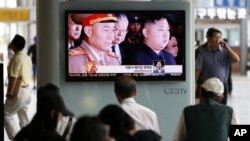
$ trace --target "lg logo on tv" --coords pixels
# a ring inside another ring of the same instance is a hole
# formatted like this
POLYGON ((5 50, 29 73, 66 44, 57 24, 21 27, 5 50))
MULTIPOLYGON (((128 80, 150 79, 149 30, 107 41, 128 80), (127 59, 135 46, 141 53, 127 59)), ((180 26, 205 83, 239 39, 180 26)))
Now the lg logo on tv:
POLYGON ((164 94, 186 94, 187 92, 187 88, 171 88, 167 89, 164 89, 164 94))
POLYGON ((250 139, 250 125, 231 125, 230 128, 230 141, 249 141, 250 139))

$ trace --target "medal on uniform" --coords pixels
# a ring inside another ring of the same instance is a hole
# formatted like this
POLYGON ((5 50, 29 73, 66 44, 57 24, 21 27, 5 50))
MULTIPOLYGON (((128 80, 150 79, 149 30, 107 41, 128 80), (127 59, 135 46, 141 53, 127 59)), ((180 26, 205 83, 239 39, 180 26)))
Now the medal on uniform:
POLYGON ((86 63, 84 69, 85 67, 85 72, 90 73, 96 73, 97 71, 97 69, 96 62, 92 61, 94 62, 90 62, 86 63))

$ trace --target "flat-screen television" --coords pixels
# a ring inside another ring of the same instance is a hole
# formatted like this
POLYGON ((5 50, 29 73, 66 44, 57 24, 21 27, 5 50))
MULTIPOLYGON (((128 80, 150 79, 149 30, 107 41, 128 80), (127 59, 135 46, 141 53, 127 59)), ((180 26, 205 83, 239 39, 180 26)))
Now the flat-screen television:
POLYGON ((176 5, 179 3, 156 2, 83 2, 81 6, 66 6, 64 13, 64 28, 65 69, 66 81, 111 81, 119 74, 131 75, 137 80, 142 80, 149 81, 153 80, 170 81, 185 81, 186 71, 185 69, 187 64, 186 59, 187 40, 190 35, 186 35, 190 32, 187 26, 187 18, 188 12, 186 6, 182 7, 176 5))

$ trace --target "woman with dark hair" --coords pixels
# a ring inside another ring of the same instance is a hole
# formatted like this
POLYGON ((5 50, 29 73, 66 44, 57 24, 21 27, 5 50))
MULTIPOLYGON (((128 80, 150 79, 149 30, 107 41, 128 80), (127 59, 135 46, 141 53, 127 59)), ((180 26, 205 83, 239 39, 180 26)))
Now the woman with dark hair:
POLYGON ((99 116, 102 121, 110 126, 110 135, 116 139, 116 141, 133 141, 133 137, 132 137, 135 133, 136 132, 135 127, 135 123, 134 121, 123 109, 116 105, 107 105, 99 112, 99 116))
POLYGON ((135 127, 135 123, 131 116, 125 112, 122 108, 116 105, 107 105, 100 111, 99 116, 103 121, 105 123, 109 125, 110 125, 110 135, 114 137, 116 140, 117 141, 160 141, 161 137, 159 134, 152 130, 142 130, 136 131, 135 127))
POLYGON ((44 86, 43 86, 38 89, 37 98, 37 112, 32 120, 30 124, 25 127, 15 136, 14 141, 65 141, 63 137, 59 135, 56 131, 57 123, 60 116, 65 114, 69 112, 65 107, 65 106, 59 94, 59 88, 56 86, 52 84, 48 84, 44 86))
POLYGON ((74 127, 72 132, 70 141, 114 141, 109 135, 109 126, 105 125, 98 117, 92 116, 83 116, 78 119, 74 127))

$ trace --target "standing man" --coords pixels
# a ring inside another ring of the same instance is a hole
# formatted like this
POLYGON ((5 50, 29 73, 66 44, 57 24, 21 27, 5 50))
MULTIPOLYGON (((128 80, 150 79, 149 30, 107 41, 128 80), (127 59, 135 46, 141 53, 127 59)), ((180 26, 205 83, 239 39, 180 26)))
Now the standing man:
POLYGON ((117 99, 121 106, 134 120, 136 124, 136 129, 139 130, 144 130, 149 129, 153 130, 159 134, 160 134, 160 131, 158 123, 158 119, 156 113, 150 109, 139 104, 134 99, 137 94, 137 89, 136 82, 131 76, 125 75, 120 75, 116 80, 114 85, 115 89, 114 89, 117 99))
MULTIPOLYGON (((222 35, 221 31, 215 28, 209 28, 207 32, 207 45, 208 46, 203 49, 202 49, 197 58, 196 63, 195 76, 196 84, 198 81, 200 77, 201 84, 207 79, 211 77, 216 77, 220 79, 223 82, 224 86, 224 94, 223 92, 224 97, 221 103, 226 104, 227 104, 227 102, 228 84, 227 84, 229 73, 229 69, 230 63, 239 62, 239 57, 229 46, 226 42, 222 40, 222 35)), ((198 88, 199 89, 197 85, 196 88, 198 88)))
POLYGON ((25 46, 25 38, 17 34, 13 39, 11 42, 10 46, 11 48, 14 52, 15 53, 10 62, 8 66, 8 85, 5 104, 4 107, 4 125, 8 136, 11 141, 19 130, 19 126, 18 126, 13 118, 14 115, 17 114, 19 120, 19 124, 21 128, 25 126, 29 121, 27 113, 28 107, 31 101, 30 88, 32 81, 32 62, 30 58, 23 50, 25 46))
POLYGON ((166 65, 174 64, 176 63, 170 60, 174 60, 173 56, 172 56, 164 50, 169 41, 170 32, 169 31, 169 25, 167 20, 165 16, 160 14, 159 14, 157 15, 148 15, 145 21, 142 29, 142 33, 144 38, 143 43, 138 50, 134 55, 134 64, 139 65, 152 65, 155 60, 164 60, 166 65))
POLYGON ((34 37, 34 44, 31 45, 28 50, 27 54, 30 56, 31 56, 32 64, 33 83, 34 87, 33 85, 33 89, 36 89, 36 85, 37 75, 37 70, 36 55, 36 37, 34 37))
POLYGON ((69 66, 69 73, 84 73, 88 72, 93 73, 92 71, 88 69, 88 66, 97 65, 119 65, 118 57, 113 53, 109 51, 112 45, 112 41, 114 40, 114 35, 115 23, 117 19, 113 14, 103 13, 105 14, 99 13, 97 14, 77 14, 73 15, 77 19, 81 21, 83 27, 84 33, 83 41, 82 42, 80 46, 74 49, 70 50, 69 51, 69 58, 68 62, 69 66))
POLYGON ((223 98, 223 94, 224 88, 223 84, 218 78, 214 77, 208 79, 201 85, 202 89, 201 95, 203 98, 199 104, 185 107, 181 115, 178 126, 177 126, 175 135, 174 136, 173 141, 228 141, 230 130, 230 124, 237 124, 237 120, 234 112, 232 108, 228 106, 219 103, 223 98))
POLYGON ((120 64, 123 64, 126 58, 125 57, 124 50, 125 52, 126 48, 125 46, 122 46, 121 41, 122 43, 125 39, 127 32, 128 24, 128 20, 126 15, 124 14, 118 14, 116 15, 117 17, 117 22, 115 24, 115 29, 114 33, 115 33, 114 39, 112 43, 115 44, 111 47, 111 51, 115 53, 117 56, 120 64))
POLYGON ((73 21, 72 16, 72 14, 69 14, 68 17, 68 49, 73 49, 77 47, 77 45, 75 43, 80 37, 82 29, 82 25, 73 21))

